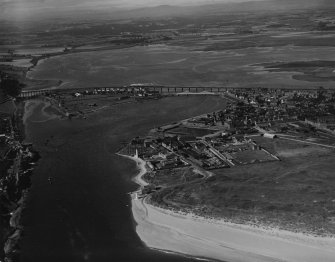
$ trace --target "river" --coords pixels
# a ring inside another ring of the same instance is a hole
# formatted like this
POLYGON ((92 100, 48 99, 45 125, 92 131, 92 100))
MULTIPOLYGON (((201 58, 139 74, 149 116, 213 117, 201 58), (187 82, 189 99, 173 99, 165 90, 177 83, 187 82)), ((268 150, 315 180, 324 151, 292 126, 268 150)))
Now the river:
POLYGON ((130 180, 137 173, 136 166, 132 161, 118 156, 115 153, 124 141, 129 141, 132 137, 144 135, 153 127, 203 113, 220 109, 225 103, 220 97, 198 96, 196 97, 172 97, 140 103, 119 105, 91 115, 86 119, 61 120, 56 118, 43 119, 44 115, 38 103, 30 108, 31 113, 26 116, 26 142, 32 142, 41 155, 32 177, 32 185, 23 216, 24 235, 21 241, 22 253, 22 261, 27 262, 31 261, 36 262, 97 261, 193 261, 193 259, 148 249, 141 241, 134 230, 136 226, 132 215, 130 197, 128 193, 136 189, 137 185, 130 180))

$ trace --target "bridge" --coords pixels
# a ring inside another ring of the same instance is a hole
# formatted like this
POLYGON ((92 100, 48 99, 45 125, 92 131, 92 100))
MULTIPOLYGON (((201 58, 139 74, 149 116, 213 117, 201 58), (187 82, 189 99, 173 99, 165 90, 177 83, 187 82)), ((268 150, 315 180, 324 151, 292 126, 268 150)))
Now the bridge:
POLYGON ((50 89, 28 90, 23 90, 19 97, 22 98, 32 98, 45 95, 52 94, 64 94, 88 92, 104 93, 127 92, 134 92, 140 88, 145 89, 146 91, 158 93, 163 94, 176 94, 180 93, 187 94, 221 94, 227 91, 229 88, 219 87, 186 87, 152 86, 126 86, 128 87, 120 86, 115 86, 111 87, 92 87, 84 88, 86 87, 78 88, 68 88, 50 89))
POLYGON ((43 89, 39 90, 22 90, 19 96, 21 98, 32 98, 44 95, 55 93, 53 90, 43 89))
MULTIPOLYGON (((19 97, 24 99, 27 98, 32 98, 45 95, 52 94, 68 94, 88 92, 101 93, 120 93, 124 92, 133 93, 140 88, 144 89, 148 92, 153 92, 163 94, 174 94, 187 95, 204 94, 202 95, 216 94, 220 95, 223 94, 227 94, 227 90, 242 90, 256 88, 258 89, 262 87, 207 87, 197 86, 199 87, 191 86, 190 87, 184 86, 179 87, 173 86, 163 86, 140 85, 136 86, 121 86, 99 87, 64 88, 54 89, 25 90, 22 91, 19 97)), ((301 91, 306 91, 321 90, 318 88, 313 89, 298 89, 301 91)), ((292 91, 292 89, 286 88, 281 88, 281 90, 287 90, 292 91)))

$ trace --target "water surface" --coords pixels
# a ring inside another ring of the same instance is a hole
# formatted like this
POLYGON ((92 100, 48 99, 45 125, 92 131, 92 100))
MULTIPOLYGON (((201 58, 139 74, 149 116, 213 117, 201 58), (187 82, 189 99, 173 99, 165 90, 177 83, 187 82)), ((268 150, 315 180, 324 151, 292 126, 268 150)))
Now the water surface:
POLYGON ((256 87, 260 86, 277 88, 284 87, 317 87, 321 85, 325 87, 332 87, 334 82, 312 82, 296 80, 291 77, 297 72, 269 72, 265 70, 259 73, 259 67, 252 65, 267 62, 284 62, 318 60, 335 60, 335 47, 299 47, 291 45, 275 47, 262 47, 217 51, 200 51, 194 48, 187 48, 178 46, 158 45, 150 45, 148 46, 139 46, 117 50, 109 50, 70 54, 50 58, 42 61, 27 75, 32 78, 60 80, 64 82, 63 87, 84 87, 129 85, 135 83, 151 83, 159 85, 186 86, 207 86, 256 87))
POLYGON ((32 179, 33 184, 23 218, 25 229, 22 243, 22 261, 27 262, 92 261, 97 262, 108 261, 194 261, 189 258, 154 251, 146 248, 136 234, 134 222, 131 211, 129 193, 138 187, 130 180, 136 173, 135 163, 114 154, 124 141, 129 141, 132 137, 146 134, 150 128, 181 119, 222 108, 225 102, 218 97, 201 97, 179 97, 148 101, 143 103, 131 104, 125 104, 91 115, 86 120, 82 119, 65 120, 53 119, 41 122, 41 118, 45 118, 45 112, 41 112, 41 106, 29 107, 34 111, 26 119, 27 141, 33 142, 42 157, 35 170, 32 179))

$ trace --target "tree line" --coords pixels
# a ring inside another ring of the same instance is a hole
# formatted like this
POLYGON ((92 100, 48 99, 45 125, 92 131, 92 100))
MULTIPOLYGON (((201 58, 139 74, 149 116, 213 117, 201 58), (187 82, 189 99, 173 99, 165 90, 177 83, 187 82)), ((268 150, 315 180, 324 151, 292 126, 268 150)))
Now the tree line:
POLYGON ((3 92, 3 93, 12 97, 15 98, 19 96, 21 92, 24 85, 15 78, 10 76, 5 75, 1 75, 0 78, 0 88, 3 92))

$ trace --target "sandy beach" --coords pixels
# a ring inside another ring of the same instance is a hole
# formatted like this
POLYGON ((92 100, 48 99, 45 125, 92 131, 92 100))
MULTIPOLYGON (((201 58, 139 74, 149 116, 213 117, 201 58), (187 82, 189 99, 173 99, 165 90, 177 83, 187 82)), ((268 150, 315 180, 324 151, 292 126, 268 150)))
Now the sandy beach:
POLYGON ((142 177, 147 171, 146 167, 146 163, 143 159, 136 157, 134 157, 126 155, 120 154, 118 153, 117 155, 127 158, 136 162, 137 166, 137 167, 139 171, 138 175, 133 178, 132 180, 136 183, 142 187, 149 185, 147 182, 142 179, 142 177))
MULTIPOLYGON (((327 262, 331 262, 335 261, 335 238, 318 237, 281 230, 275 229, 266 229, 258 228, 246 225, 239 225, 221 221, 207 219, 195 216, 191 214, 181 214, 153 206, 147 203, 146 198, 140 200, 133 196, 132 201, 132 210, 134 218, 137 224, 136 231, 143 242, 150 248, 175 252, 189 255, 201 258, 207 258, 231 262, 261 262, 278 261, 301 262, 313 262, 318 261, 327 262)), ((145 162, 140 159, 128 157, 136 162, 140 168, 139 174, 133 180, 141 186, 148 184, 141 178, 145 172, 145 162)))

